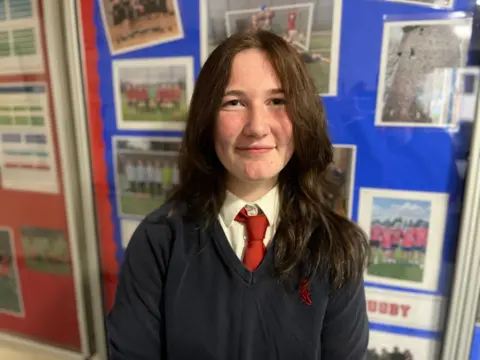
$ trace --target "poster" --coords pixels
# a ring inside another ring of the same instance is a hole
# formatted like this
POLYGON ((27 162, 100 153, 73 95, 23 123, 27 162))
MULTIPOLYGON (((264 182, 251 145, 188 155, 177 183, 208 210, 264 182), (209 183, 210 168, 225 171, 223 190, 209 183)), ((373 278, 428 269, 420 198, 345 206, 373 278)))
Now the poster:
POLYGON ((205 16, 202 17, 204 22, 203 28, 208 30, 208 35, 204 37, 203 62, 219 44, 229 36, 235 33, 249 29, 264 29, 269 30, 284 38, 297 49, 316 84, 319 93, 323 95, 336 95, 337 89, 341 14, 342 1, 324 0, 318 0, 299 2, 288 0, 244 0, 240 1, 228 0, 206 0, 205 16))
POLYGON ((446 314, 447 300, 441 296, 437 296, 422 294, 416 294, 404 292, 370 287, 365 288, 369 321, 373 323, 380 323, 386 325, 398 326, 406 328, 411 328, 429 331, 441 331, 446 314))
POLYGON ((340 192, 337 194, 332 194, 331 202, 336 212, 342 216, 350 218, 352 214, 353 191, 356 162, 356 146, 350 145, 333 145, 333 164, 332 173, 335 183, 340 184, 340 192))
POLYGON ((102 19, 108 42, 111 53, 116 54, 122 53, 177 40, 184 37, 183 27, 181 17, 178 6, 177 0, 122 0, 118 1, 104 0, 94 0, 99 1, 102 19))
POLYGON ((36 83, 14 84, 0 83, 0 158, 1 186, 6 189, 50 193, 58 193, 59 189, 51 129, 51 123, 48 102, 48 90, 45 83, 36 83))
POLYGON ((11 230, 4 228, 0 228, 0 309, 0 313, 24 317, 24 308, 20 282, 19 272, 17 262, 18 257, 16 256, 13 235, 11 230))
POLYGON ((27 267, 33 271, 48 273, 58 275, 71 275, 72 272, 69 245, 64 232, 60 230, 49 229, 36 227, 22 226, 21 231, 21 241, 27 267))
POLYGON ((177 164, 181 138, 175 137, 128 137, 114 136, 113 140, 115 171, 115 185, 119 216, 124 217, 142 218, 152 211, 160 207, 170 195, 173 188, 179 181, 179 172, 177 164))
POLYGON ((365 281, 394 286, 418 289, 426 291, 437 291, 440 269, 449 194, 362 188, 360 192, 358 223, 368 235, 372 252, 372 258, 365 274, 365 281))
POLYGON ((423 338, 377 331, 370 331, 368 350, 366 360, 433 360, 438 359, 440 352, 440 342, 433 339, 423 338))
POLYGON ((37 1, 31 0, 1 0, 0 5, 0 75, 12 74, 35 73, 43 72, 44 68, 38 12, 37 1))
POLYGON ((466 65, 472 20, 467 18, 458 18, 449 20, 406 21, 385 22, 384 28, 378 89, 375 124, 383 126, 403 126, 442 127, 449 125, 451 121, 450 109, 452 108, 455 79, 455 69, 466 65))
POLYGON ((192 95, 194 86, 193 63, 193 58, 188 57, 159 58, 126 60, 116 60, 113 64, 114 69, 113 84, 115 95, 115 102, 117 125, 118 129, 159 130, 184 130, 190 99, 192 95))
POLYGON ((121 219, 120 222, 121 226, 121 230, 122 246, 125 250, 127 246, 136 229, 139 225, 140 221, 128 219, 121 219))

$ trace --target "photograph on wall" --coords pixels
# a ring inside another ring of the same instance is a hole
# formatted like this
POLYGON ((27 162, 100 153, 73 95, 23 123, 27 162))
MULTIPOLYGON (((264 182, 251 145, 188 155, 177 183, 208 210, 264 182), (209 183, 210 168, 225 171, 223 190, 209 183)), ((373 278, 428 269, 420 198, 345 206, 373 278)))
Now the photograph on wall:
POLYGON ((126 248, 134 233, 141 221, 129 219, 121 219, 120 223, 121 227, 121 236, 122 248, 124 249, 126 248))
POLYGON ((449 8, 453 7, 454 3, 454 0, 387 0, 393 2, 397 2, 411 4, 436 8, 449 8))
POLYGON ((202 56, 204 61, 219 44, 234 33, 259 29, 268 30, 288 41, 299 53, 315 82, 319 93, 323 95, 337 95, 337 85, 341 14, 342 0, 314 0, 302 2, 297 2, 290 0, 207 0, 204 4, 206 8, 202 10, 202 26, 207 33, 203 35, 202 44, 202 56))
POLYGON ((0 228, 0 314, 3 313, 19 316, 23 316, 24 308, 17 262, 17 258, 14 245, 13 234, 9 229, 4 228, 0 228))
POLYGON ((356 162, 356 147, 353 145, 341 145, 333 144, 333 165, 331 168, 331 172, 332 178, 335 184, 340 185, 339 193, 331 194, 330 202, 332 206, 338 214, 351 219, 352 209, 354 178, 356 162))
POLYGON ((31 226, 21 226, 21 241, 26 263, 28 268, 33 271, 53 274, 58 275, 67 275, 72 273, 72 267, 69 246, 65 232, 61 230, 50 229, 31 226))
POLYGON ((184 38, 184 32, 180 13, 177 0, 97 0, 99 1, 105 32, 109 45, 112 54, 118 54, 168 42, 184 38))
POLYGON ((38 2, 35 0, 1 0, 0 5, 0 75, 13 74, 39 73, 44 71, 44 63, 42 49, 40 25, 38 13, 38 2))
POLYGON ((181 139, 177 137, 126 137, 118 136, 113 138, 115 170, 115 187, 119 217, 126 217, 141 218, 163 205, 165 200, 170 196, 173 189, 179 182, 179 171, 177 163, 181 139))
POLYGON ((1 186, 6 189, 48 193, 58 193, 59 187, 55 158, 48 99, 48 89, 44 83, 33 83, 15 84, 1 83, 0 88, 0 158, 1 186))
POLYGON ((446 20, 398 21, 384 23, 384 28, 375 120, 376 125, 386 126, 433 127, 444 127, 452 124, 451 111, 453 104, 453 91, 455 79, 455 69, 466 65, 472 23, 470 19, 464 18, 446 20))
POLYGON ((436 291, 438 286, 438 280, 441 267, 441 257, 444 240, 444 235, 448 204, 448 194, 363 188, 360 191, 358 223, 369 236, 371 251, 371 258, 365 274, 365 281, 394 286, 419 289, 427 291, 436 291))
POLYGON ((369 341, 366 359, 371 360, 431 360, 438 359, 438 355, 440 354, 440 342, 434 339, 423 338, 380 331, 370 330, 369 341))
POLYGON ((365 288, 368 315, 370 323, 379 323, 385 325, 397 326, 429 331, 442 331, 443 324, 446 314, 446 309, 447 303, 444 297, 402 291, 382 289, 369 286, 365 288))
POLYGON ((160 58, 129 60, 116 60, 113 64, 113 83, 115 94, 115 102, 117 125, 119 129, 158 130, 184 130, 188 109, 194 86, 193 61, 192 57, 179 57, 177 58, 160 58))

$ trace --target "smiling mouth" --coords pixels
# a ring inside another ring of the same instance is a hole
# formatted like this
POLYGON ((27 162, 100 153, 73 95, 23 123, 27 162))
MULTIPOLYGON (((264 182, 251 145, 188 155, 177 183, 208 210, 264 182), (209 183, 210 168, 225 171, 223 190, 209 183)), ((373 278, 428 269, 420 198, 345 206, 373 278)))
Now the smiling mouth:
POLYGON ((253 147, 251 148, 238 148, 237 150, 243 153, 254 154, 264 154, 269 152, 275 149, 274 147, 253 147))

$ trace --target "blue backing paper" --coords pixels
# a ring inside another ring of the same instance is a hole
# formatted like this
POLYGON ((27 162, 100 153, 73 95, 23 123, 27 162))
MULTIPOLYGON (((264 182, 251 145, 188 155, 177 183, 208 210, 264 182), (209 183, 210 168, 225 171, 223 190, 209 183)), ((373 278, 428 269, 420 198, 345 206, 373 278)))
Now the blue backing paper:
MULTIPOLYGON (((453 266, 460 215, 460 204, 463 193, 463 180, 456 172, 455 159, 466 159, 467 151, 460 151, 457 144, 464 144, 469 141, 469 131, 457 131, 453 133, 446 129, 436 128, 389 127, 375 126, 374 121, 382 42, 383 27, 386 15, 415 18, 446 17, 454 11, 471 11, 469 0, 457 0, 453 9, 445 10, 410 4, 383 1, 363 0, 343 0, 337 96, 324 97, 324 102, 329 122, 329 128, 333 143, 355 145, 357 150, 352 215, 354 222, 358 218, 359 192, 361 187, 414 191, 450 193, 450 202, 440 278, 437 291, 431 292, 401 288, 402 291, 448 296, 450 285, 449 277, 453 266)), ((120 264, 123 258, 121 231, 115 188, 112 137, 117 135, 136 136, 181 136, 182 132, 164 131, 144 131, 118 130, 115 118, 114 96, 112 82, 112 61, 116 59, 135 59, 139 58, 191 56, 195 59, 195 79, 200 71, 200 31, 199 0, 178 0, 185 38, 179 40, 111 56, 101 17, 99 2, 95 2, 95 25, 97 29, 98 71, 100 75, 100 89, 104 127, 105 152, 103 156, 107 164, 113 222, 115 227, 115 242, 117 246, 117 259, 120 264)), ((372 329, 435 339, 439 337, 438 333, 372 323, 372 329)), ((390 286, 366 284, 381 288, 398 289, 390 286)))

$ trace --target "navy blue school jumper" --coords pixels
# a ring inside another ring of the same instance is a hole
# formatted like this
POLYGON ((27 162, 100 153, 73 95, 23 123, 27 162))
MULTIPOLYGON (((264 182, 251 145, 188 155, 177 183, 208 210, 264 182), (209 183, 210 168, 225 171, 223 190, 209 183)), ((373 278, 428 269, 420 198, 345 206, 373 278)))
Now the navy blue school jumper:
POLYGON ((306 290, 290 290, 272 275, 275 239, 270 243, 263 261, 254 272, 248 271, 231 247, 218 220, 211 230, 203 230, 184 216, 185 212, 175 212, 173 216, 167 216, 171 206, 165 205, 145 218, 134 233, 127 247, 121 268, 114 306, 106 319, 110 360, 344 360, 360 360, 365 358, 369 332, 363 283, 349 284, 331 296, 327 280, 315 279, 306 290))

